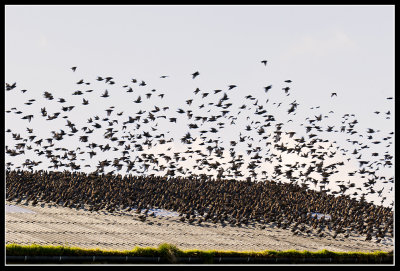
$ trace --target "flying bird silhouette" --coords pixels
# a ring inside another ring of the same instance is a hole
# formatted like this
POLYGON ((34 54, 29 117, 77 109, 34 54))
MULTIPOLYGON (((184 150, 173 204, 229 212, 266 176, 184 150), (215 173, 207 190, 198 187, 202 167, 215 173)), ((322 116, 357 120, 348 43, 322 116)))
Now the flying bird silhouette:
POLYGON ((229 85, 229 90, 233 89, 234 88, 238 86, 234 85, 229 85))
POLYGON ((106 88, 105 92, 100 96, 105 98, 108 97, 109 97, 108 91, 106 88))
POLYGON ((192 74, 192 79, 196 78, 199 74, 199 72, 197 71, 192 74))

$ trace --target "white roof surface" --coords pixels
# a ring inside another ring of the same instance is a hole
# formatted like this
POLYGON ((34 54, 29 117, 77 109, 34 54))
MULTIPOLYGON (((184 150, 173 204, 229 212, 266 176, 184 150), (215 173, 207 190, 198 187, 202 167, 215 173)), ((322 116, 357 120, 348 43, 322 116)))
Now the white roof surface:
POLYGON ((373 241, 365 241, 365 236, 358 236, 352 235, 346 239, 341 233, 334 239, 330 236, 334 233, 327 230, 326 237, 321 238, 313 234, 300 233, 295 235, 288 229, 277 228, 274 224, 266 224, 263 230, 258 223, 232 227, 228 224, 205 222, 200 225, 196 223, 181 222, 178 216, 172 212, 157 210, 151 210, 149 212, 155 211, 156 217, 148 216, 144 222, 138 218, 139 214, 134 211, 118 211, 111 213, 105 211, 91 212, 85 209, 78 209, 40 203, 35 206, 11 202, 6 202, 6 244, 14 243, 24 245, 32 244, 45 245, 64 245, 85 248, 96 248, 118 250, 132 250, 135 246, 146 247, 157 247, 162 243, 168 243, 176 245, 179 249, 224 250, 246 251, 279 250, 286 250, 290 249, 316 251, 324 249, 335 251, 369 251, 380 250, 387 251, 394 250, 393 238, 386 237, 379 243, 373 241))

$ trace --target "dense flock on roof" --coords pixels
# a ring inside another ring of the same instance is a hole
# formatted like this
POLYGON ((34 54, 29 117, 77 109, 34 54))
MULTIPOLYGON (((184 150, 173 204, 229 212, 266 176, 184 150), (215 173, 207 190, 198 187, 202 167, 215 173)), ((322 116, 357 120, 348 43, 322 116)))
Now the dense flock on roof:
MULTIPOLYGON (((197 86, 182 106, 175 108, 160 103, 167 94, 149 86, 149 82, 133 78, 126 84, 120 84, 111 76, 97 76, 94 81, 81 79, 75 84, 80 88, 71 92, 71 97, 56 97, 49 91, 44 91, 41 99, 29 97, 29 89, 18 89, 17 83, 6 83, 6 94, 20 92, 21 99, 27 99, 22 108, 7 108, 6 113, 29 126, 17 131, 7 129, 16 145, 6 145, 7 158, 28 157, 22 164, 7 161, 7 197, 11 199, 45 200, 58 202, 67 206, 87 204, 94 210, 106 208, 148 208, 153 205, 178 211, 194 221, 195 217, 238 224, 254 219, 267 223, 273 221, 284 227, 295 225, 295 229, 306 231, 307 225, 312 227, 316 222, 308 217, 310 212, 329 212, 334 220, 329 222, 340 234, 344 228, 381 237, 392 228, 392 214, 388 209, 353 200, 371 194, 376 194, 384 200, 382 184, 393 184, 395 178, 379 175, 380 168, 392 168, 392 132, 382 136, 378 129, 368 128, 364 135, 356 129, 358 122, 354 114, 343 114, 341 123, 331 126, 325 122, 335 112, 313 114, 298 125, 305 130, 304 136, 288 128, 298 110, 299 102, 272 101, 271 91, 279 91, 283 97, 290 97, 293 86, 291 79, 283 81, 283 87, 263 86, 264 99, 243 93, 243 103, 239 105, 229 100, 232 93, 238 90, 238 85, 228 84, 226 89, 202 90, 197 86), (99 114, 85 116, 86 124, 81 123, 82 117, 70 119, 70 112, 93 104, 98 108, 104 104, 103 118, 99 114), (331 189, 332 175, 343 171, 350 160, 358 162, 359 168, 346 174, 361 182, 339 180, 334 182, 338 190, 331 189), (133 105, 128 112, 106 102, 113 95, 124 95, 133 105), (43 137, 28 124, 39 120, 47 123, 51 130, 49 137, 43 137), (324 139, 324 134, 337 134, 355 147, 353 151, 340 146, 336 141, 324 139), (182 137, 174 138, 170 132, 177 127, 187 127, 182 137), (235 127, 237 139, 229 138, 222 132, 227 128, 235 127), (371 146, 385 144, 386 152, 377 154, 371 146), (285 110, 289 120, 279 119, 274 111, 285 110), (65 139, 75 139, 74 149, 63 143, 65 139), (23 112, 35 105, 35 114, 23 112), (62 119, 66 122, 60 126, 52 124, 62 119), (57 103, 59 108, 56 112, 49 112, 57 103), (318 186, 321 194, 309 190, 318 186), (96 166, 92 166, 96 157, 100 157, 96 166), (285 158, 288 154, 292 157, 288 164, 285 158), (178 143, 185 151, 175 149, 178 143), (94 84, 101 86, 101 90, 95 88, 94 84), (82 169, 93 174, 81 173, 82 169), (104 159, 106 152, 111 158, 104 159), (109 90, 118 87, 118 92, 109 90), (238 182, 239 178, 248 182, 238 182), (361 226, 364 222, 371 226, 361 226)), ((391 112, 371 112, 391 120, 391 112)), ((190 75, 194 83, 202 74, 197 71, 190 75)), ((268 68, 268 61, 262 60, 259 68, 268 68)), ((335 99, 341 93, 331 92, 329 99, 335 99)), ((169 80, 169 75, 162 75, 159 80, 169 80)), ((79 73, 79 68, 71 67, 72 73, 79 73)))
POLYGON ((159 208, 179 212, 182 222, 194 224, 209 222, 241 227, 256 223, 263 230, 268 224, 284 229, 290 229, 293 234, 335 238, 347 238, 352 235, 365 235, 366 240, 379 242, 386 237, 393 237, 393 213, 391 208, 379 206, 363 201, 358 201, 347 196, 335 196, 289 183, 239 181, 235 180, 208 180, 204 178, 159 177, 106 174, 63 172, 34 171, 7 171, 7 200, 19 202, 24 201, 33 205, 40 203, 55 203, 69 208, 84 209, 94 212, 103 210, 108 212, 136 210, 137 213, 144 213, 138 217, 143 221, 152 214, 148 209, 159 208), (313 213, 330 214, 329 217, 319 218, 313 214, 313 213))

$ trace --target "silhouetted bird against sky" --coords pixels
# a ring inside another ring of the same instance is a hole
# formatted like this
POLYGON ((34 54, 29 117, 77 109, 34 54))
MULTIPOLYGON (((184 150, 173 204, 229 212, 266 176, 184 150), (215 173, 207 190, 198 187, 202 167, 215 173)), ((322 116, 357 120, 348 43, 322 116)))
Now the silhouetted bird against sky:
POLYGON ((229 85, 229 90, 233 89, 234 88, 238 86, 234 85, 229 85))
POLYGON ((14 82, 14 83, 10 85, 11 84, 6 83, 6 91, 9 91, 15 88, 16 86, 16 82, 14 82))
POLYGON ((100 96, 105 98, 108 97, 109 97, 108 91, 106 88, 105 92, 100 96))
POLYGON ((192 74, 192 79, 196 78, 199 74, 199 72, 197 71, 192 74))

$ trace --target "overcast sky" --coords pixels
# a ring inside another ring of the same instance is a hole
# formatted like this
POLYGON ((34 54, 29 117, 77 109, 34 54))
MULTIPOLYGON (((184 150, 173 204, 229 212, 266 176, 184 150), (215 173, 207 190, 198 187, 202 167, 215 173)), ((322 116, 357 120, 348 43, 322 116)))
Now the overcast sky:
MULTIPOLYGON (((124 117, 133 116, 141 109, 151 111, 155 106, 171 108, 166 111, 167 118, 177 116, 179 123, 160 122, 158 129, 171 132, 165 138, 174 137, 174 151, 186 151, 179 143, 182 136, 189 131, 196 137, 196 132, 187 128, 190 121, 176 112, 177 108, 192 109, 195 116, 199 105, 204 104, 212 113, 221 111, 207 103, 216 102, 226 92, 233 104, 230 115, 238 117, 235 112, 243 103, 248 106, 239 116, 247 116, 251 106, 257 100, 280 122, 285 123, 285 130, 304 134, 305 118, 325 115, 324 128, 329 125, 339 129, 344 114, 353 114, 358 123, 355 129, 364 135, 356 139, 367 144, 367 129, 380 130, 376 138, 382 139, 394 131, 394 99, 386 99, 394 96, 394 6, 195 6, 23 6, 6 6, 5 35, 5 74, 7 84, 17 83, 17 88, 5 93, 6 110, 15 107, 24 113, 18 115, 13 112, 6 114, 6 128, 27 137, 26 127, 33 128, 38 137, 51 137, 51 131, 69 130, 62 116, 66 115, 81 129, 89 118, 98 115, 102 118, 106 117, 105 109, 115 106, 113 115, 124 110, 124 117), (49 113, 60 112, 61 106, 76 106, 71 112, 63 112, 58 119, 50 122, 40 115, 40 108, 45 107, 49 113), (97 76, 113 76, 114 86, 96 80, 97 76), (291 102, 299 103, 295 114, 287 114, 291 102), (90 90, 95 91, 79 96, 70 95, 77 90, 90 90), (55 96, 53 101, 45 100, 43 94, 47 90, 55 96), (20 118, 28 113, 35 116, 30 123, 20 118), (111 96, 106 99, 100 97, 106 88, 111 96), (133 87, 133 93, 127 93, 124 84, 133 87), (82 98, 89 99, 89 106, 82 106, 82 98), (140 95, 143 101, 140 105, 133 102, 140 95), (146 99, 145 94, 155 90, 151 99, 146 99), (81 78, 91 85, 77 85, 81 78), (65 104, 56 103, 60 97, 67 99, 65 104), (198 70, 200 75, 193 80, 191 74, 198 70), (265 94, 264 87, 272 85, 271 91, 265 94), (289 96, 281 89, 290 86, 289 96), (187 99, 194 99, 191 107, 186 104, 187 99), (192 92, 197 88, 202 90, 197 96, 192 92), (24 105, 30 99, 35 99, 32 105, 24 105), (208 97, 201 98, 201 93, 210 93, 208 97), (146 82, 147 86, 138 86, 142 80, 146 82), (221 93, 213 94, 215 89, 222 89, 221 93), (255 100, 244 99, 250 94, 255 100), (131 83, 132 78, 139 80, 136 84, 131 83), (238 86, 228 91, 228 85, 238 86), (74 73, 70 68, 74 66, 78 67, 74 73), (165 94, 163 100, 156 95, 165 94), (268 60, 266 67, 261 60, 268 60), (334 91, 338 96, 330 97, 334 91), (283 81, 292 80, 290 84, 283 81)), ((248 120, 238 118, 236 125, 227 124, 214 137, 226 142, 239 139, 236 134, 245 129, 248 120)), ((354 144, 346 145, 347 135, 336 133, 324 137, 353 152, 354 144)), ((386 144, 393 139, 372 147, 376 152, 394 154, 394 145, 386 144)), ((7 158, 9 162, 39 159, 31 151, 22 157, 7 158)), ((79 145, 69 137, 61 143, 63 147, 74 149, 79 145)), ((92 142, 104 142, 102 132, 90 135, 92 142)), ((386 168, 382 174, 388 177, 394 176, 394 168, 386 168)), ((15 143, 8 132, 5 144, 13 148, 15 143)), ((255 130, 247 134, 259 138, 255 130)), ((388 193, 389 201, 393 201, 393 193, 388 193)), ((81 143, 82 150, 89 143, 81 143)))

